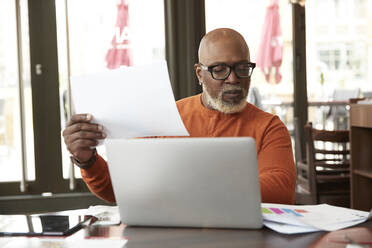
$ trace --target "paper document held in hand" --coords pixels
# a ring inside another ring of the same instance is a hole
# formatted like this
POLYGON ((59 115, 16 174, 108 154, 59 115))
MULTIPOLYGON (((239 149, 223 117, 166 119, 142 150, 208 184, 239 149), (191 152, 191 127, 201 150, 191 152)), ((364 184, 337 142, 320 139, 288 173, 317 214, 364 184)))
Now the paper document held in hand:
POLYGON ((109 139, 127 138, 153 136, 187 136, 189 135, 180 117, 174 98, 168 74, 167 65, 165 61, 161 61, 149 65, 120 68, 116 70, 109 71, 88 75, 71 77, 71 83, 72 97, 75 113, 89 113, 93 115, 93 122, 102 124, 109 139))

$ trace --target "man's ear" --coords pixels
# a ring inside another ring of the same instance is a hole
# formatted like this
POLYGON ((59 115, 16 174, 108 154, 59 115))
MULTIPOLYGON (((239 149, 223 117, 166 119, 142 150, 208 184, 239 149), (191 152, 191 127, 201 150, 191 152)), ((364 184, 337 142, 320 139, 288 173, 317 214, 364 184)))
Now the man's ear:
POLYGON ((199 64, 195 64, 194 67, 196 75, 200 83, 202 80, 201 72, 202 70, 199 65, 199 64))

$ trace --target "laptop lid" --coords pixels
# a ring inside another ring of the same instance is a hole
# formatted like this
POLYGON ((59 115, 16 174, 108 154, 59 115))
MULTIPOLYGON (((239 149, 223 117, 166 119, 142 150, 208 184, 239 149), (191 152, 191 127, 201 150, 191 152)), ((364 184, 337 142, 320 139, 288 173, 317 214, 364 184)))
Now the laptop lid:
POLYGON ((155 226, 213 227, 220 228, 258 228, 262 227, 261 202, 256 153, 256 147, 254 139, 245 137, 237 137, 233 138, 172 138, 117 140, 109 140, 105 141, 109 168, 115 196, 120 212, 122 222, 128 225, 155 226))

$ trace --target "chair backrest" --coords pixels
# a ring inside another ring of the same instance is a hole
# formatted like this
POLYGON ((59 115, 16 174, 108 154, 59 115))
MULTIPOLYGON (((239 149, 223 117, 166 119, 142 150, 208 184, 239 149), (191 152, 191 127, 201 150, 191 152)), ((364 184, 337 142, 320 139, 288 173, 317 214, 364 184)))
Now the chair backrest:
POLYGON ((349 130, 343 130, 330 131, 326 130, 319 130, 312 127, 312 123, 308 123, 305 125, 306 153, 307 161, 309 168, 309 186, 312 194, 317 195, 317 178, 320 174, 329 176, 349 173, 349 156, 350 152, 349 147, 349 130))
POLYGON ((253 86, 253 87, 250 88, 248 94, 247 101, 252 104, 261 109, 263 109, 262 100, 262 98, 259 92, 258 88, 253 86))
POLYGON ((333 93, 333 100, 339 100, 337 101, 343 100, 347 100, 351 98, 355 98, 359 97, 360 93, 360 89, 359 88, 356 88, 352 89, 335 89, 333 93))
MULTIPOLYGON (((336 131, 338 129, 347 129, 348 127, 348 108, 347 110, 346 105, 344 106, 332 106, 328 114, 328 117, 332 117, 335 127, 336 131)), ((359 88, 355 88, 353 89, 335 89, 333 93, 332 100, 335 101, 348 101, 353 98, 358 98, 360 95, 360 90, 359 88)))
MULTIPOLYGON (((332 100, 337 101, 347 101, 350 99, 354 98, 358 98, 360 94, 360 89, 358 88, 354 88, 356 89, 335 89, 333 93, 332 100)), ((347 112, 345 106, 332 106, 331 111, 332 112, 334 116, 340 115, 341 116, 346 114, 347 112)))
POLYGON ((372 91, 366 91, 362 92, 363 97, 368 98, 372 98, 372 91))

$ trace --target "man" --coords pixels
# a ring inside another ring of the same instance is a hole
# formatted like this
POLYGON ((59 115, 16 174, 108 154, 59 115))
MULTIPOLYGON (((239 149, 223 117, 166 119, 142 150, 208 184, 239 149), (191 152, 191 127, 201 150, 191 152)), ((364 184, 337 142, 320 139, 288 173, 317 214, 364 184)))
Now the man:
MULTIPOLYGON (((293 204, 294 200, 296 177, 290 138, 288 131, 278 117, 260 110, 246 101, 250 84, 250 77, 256 64, 250 62, 250 56, 248 47, 243 37, 236 31, 224 28, 211 31, 203 37, 199 49, 199 63, 194 65, 196 73, 204 93, 177 101, 177 106, 182 119, 191 137, 197 137, 248 136, 256 139, 259 173, 261 192, 263 202, 293 204)), ((90 148, 98 144, 98 139, 104 139, 106 136, 101 125, 90 123, 92 116, 84 114, 73 115, 63 134, 67 147, 73 156, 73 161, 80 166, 83 179, 91 190, 98 196, 108 201, 115 201, 106 162, 90 148)))

